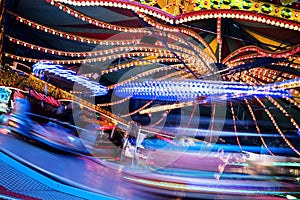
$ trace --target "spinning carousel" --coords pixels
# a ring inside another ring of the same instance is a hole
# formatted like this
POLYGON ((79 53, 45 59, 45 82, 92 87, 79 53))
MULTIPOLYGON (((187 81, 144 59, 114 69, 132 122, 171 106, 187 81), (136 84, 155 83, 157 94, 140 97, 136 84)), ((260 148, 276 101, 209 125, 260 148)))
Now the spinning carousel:
MULTIPOLYGON (((177 196, 196 198, 212 198, 221 194, 220 198, 227 198, 231 195, 263 198, 259 195, 271 195, 267 198, 285 198, 289 195, 298 195, 300 146, 299 142, 300 120, 299 116, 300 58, 300 3, 293 1, 266 0, 262 1, 248 0, 172 0, 168 1, 152 0, 129 1, 121 0, 41 0, 33 2, 27 0, 11 1, 1 0, 1 40, 2 62, 0 83, 1 101, 1 110, 7 118, 2 122, 2 132, 6 135, 12 134, 32 144, 57 150, 90 159, 102 166, 123 171, 117 179, 128 182, 149 195, 149 189, 154 189, 149 198, 161 193, 167 198, 177 196), (17 107, 20 100, 30 102, 30 110, 17 107), (132 169, 145 170, 151 175, 133 173, 132 169), (257 186, 246 189, 265 174, 257 186), (277 177, 278 184, 270 184, 271 177, 277 177), (233 178, 237 173, 241 178, 233 178), (204 186, 211 181, 211 185, 204 186)), ((129 194, 111 192, 113 197, 132 198, 129 194)), ((92 191, 105 189, 88 185, 92 191)))

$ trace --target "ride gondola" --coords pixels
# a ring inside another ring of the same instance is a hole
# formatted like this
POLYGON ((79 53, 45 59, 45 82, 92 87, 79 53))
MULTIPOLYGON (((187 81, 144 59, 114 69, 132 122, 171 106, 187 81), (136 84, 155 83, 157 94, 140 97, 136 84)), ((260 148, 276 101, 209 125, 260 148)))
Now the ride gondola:
POLYGON ((69 124, 53 119, 33 114, 29 112, 30 106, 27 100, 23 99, 17 99, 15 107, 12 113, 9 118, 8 123, 8 127, 11 133, 18 136, 28 141, 32 141, 64 152, 79 154, 88 154, 89 150, 85 146, 82 141, 80 137, 77 135, 75 127, 69 124), (36 120, 31 119, 34 117, 36 120))

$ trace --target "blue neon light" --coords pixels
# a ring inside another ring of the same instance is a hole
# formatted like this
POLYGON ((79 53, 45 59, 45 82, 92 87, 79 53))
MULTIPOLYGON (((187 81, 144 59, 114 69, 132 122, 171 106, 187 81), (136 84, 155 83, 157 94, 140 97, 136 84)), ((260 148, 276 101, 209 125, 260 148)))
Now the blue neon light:
POLYGON ((280 82, 276 82, 272 84, 269 84, 270 87, 277 88, 283 87, 285 85, 290 85, 295 84, 295 87, 298 87, 300 82, 300 78, 294 78, 296 79, 285 80, 280 82))
POLYGON ((9 101, 12 91, 9 89, 5 87, 1 87, 0 85, 0 112, 7 112, 8 110, 8 105, 9 101))
POLYGON ((134 98, 151 99, 168 100, 172 101, 181 100, 193 100, 201 96, 220 96, 224 95, 228 98, 235 98, 237 97, 254 95, 259 96, 287 97, 291 96, 287 91, 283 89, 275 88, 269 85, 263 86, 254 86, 243 84, 239 84, 228 82, 212 81, 186 80, 182 81, 174 80, 154 81, 156 80, 147 80, 142 82, 132 82, 126 83, 122 85, 117 86, 115 91, 116 95, 124 98, 131 96, 134 98))
POLYGON ((60 65, 53 64, 50 62, 39 62, 33 65, 33 73, 37 76, 43 78, 44 76, 45 71, 46 71, 53 74, 67 79, 68 80, 75 82, 89 89, 93 92, 95 96, 103 95, 107 94, 108 90, 106 87, 94 81, 91 81, 87 78, 82 76, 76 75, 75 71, 70 70, 66 70, 60 65))

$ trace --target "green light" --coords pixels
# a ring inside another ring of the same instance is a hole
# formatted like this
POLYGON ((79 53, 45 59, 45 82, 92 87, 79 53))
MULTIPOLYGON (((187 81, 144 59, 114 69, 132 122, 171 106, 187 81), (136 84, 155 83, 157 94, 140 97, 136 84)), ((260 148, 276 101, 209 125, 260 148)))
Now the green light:
POLYGON ((276 162, 272 165, 277 166, 283 166, 296 167, 300 167, 300 163, 294 162, 276 162))
POLYGON ((290 9, 284 8, 283 10, 282 8, 281 15, 282 17, 286 18, 290 18, 292 15, 292 13, 290 9))
POLYGON ((252 6, 252 2, 249 0, 243 0, 242 3, 242 8, 245 9, 250 9, 252 6))
POLYGON ((223 0, 211 0, 211 8, 216 8, 214 9, 219 8, 220 8, 223 2, 221 1, 223 0))
POLYGON ((231 5, 231 9, 239 9, 240 5, 240 2, 237 0, 231 0, 230 7, 231 5))
POLYGON ((262 6, 262 10, 261 8, 262 12, 266 13, 270 13, 272 10, 272 6, 269 4, 263 4, 262 6))
POLYGON ((299 199, 291 195, 286 195, 286 198, 289 200, 296 200, 299 199))

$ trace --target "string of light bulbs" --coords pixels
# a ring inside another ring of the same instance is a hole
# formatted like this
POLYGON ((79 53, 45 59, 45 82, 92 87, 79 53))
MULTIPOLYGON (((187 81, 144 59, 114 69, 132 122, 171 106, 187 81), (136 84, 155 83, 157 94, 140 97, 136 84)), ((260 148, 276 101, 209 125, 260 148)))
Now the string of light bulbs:
POLYGON ((95 6, 114 7, 131 10, 135 12, 139 12, 147 14, 157 18, 171 24, 179 24, 197 20, 205 19, 218 18, 227 18, 238 19, 257 22, 267 24, 274 26, 290 29, 298 31, 300 27, 298 23, 299 21, 299 10, 289 8, 289 12, 285 11, 283 7, 281 12, 277 5, 269 3, 270 9, 274 8, 274 12, 269 12, 265 10, 261 3, 255 2, 252 4, 255 6, 251 6, 251 11, 242 7, 238 6, 234 9, 228 9, 228 7, 221 9, 215 9, 212 7, 207 7, 208 3, 203 2, 206 9, 200 10, 196 12, 192 12, 175 16, 159 9, 155 7, 147 6, 149 5, 138 4, 134 2, 118 0, 110 1, 112 0, 100 0, 94 1, 84 0, 46 0, 54 5, 57 2, 59 2, 75 6, 95 6), (293 13, 288 18, 281 14, 283 11, 287 13, 293 13))
POLYGON ((231 99, 229 102, 229 103, 232 115, 233 122, 233 126, 236 136, 236 140, 239 147, 242 152, 242 149, 243 151, 242 146, 239 139, 238 134, 236 120, 236 116, 235 114, 233 104, 231 99))
POLYGON ((86 52, 75 52, 63 51, 49 48, 43 47, 26 42, 10 36, 6 35, 7 38, 12 42, 25 47, 45 53, 47 53, 64 56, 75 57, 85 57, 104 56, 113 55, 117 53, 123 52, 128 54, 129 52, 129 56, 150 56, 146 54, 143 54, 143 52, 159 53, 159 56, 164 56, 165 54, 167 58, 170 53, 170 51, 166 50, 162 47, 156 47, 138 46, 134 46, 118 47, 112 48, 105 50, 98 50, 86 52), (138 53, 136 52, 130 52, 132 51, 142 51, 138 53))
POLYGON ((249 110, 254 123, 258 134, 259 134, 261 140, 264 146, 271 155, 274 156, 274 155, 270 150, 267 145, 263 137, 262 136, 261 132, 259 127, 254 113, 249 102, 245 97, 244 100, 248 108, 248 110, 249 110))
POLYGON ((295 148, 285 136, 284 134, 278 125, 276 121, 271 113, 266 107, 263 103, 259 98, 255 97, 255 98, 264 109, 267 114, 271 120, 274 126, 283 139, 286 143, 294 152, 300 156, 300 152, 295 148))
MULTIPOLYGON (((276 52, 265 50, 259 47, 255 46, 247 46, 240 48, 237 50, 236 50, 227 56, 222 62, 224 64, 228 62, 229 62, 229 60, 236 56, 238 56, 243 53, 255 52, 260 54, 264 56, 264 57, 283 58, 293 58, 291 56, 299 52, 300 52, 300 45, 296 45, 296 46, 291 47, 287 50, 276 52)), ((300 59, 298 56, 297 59, 300 59)))
POLYGON ((107 39, 103 40, 91 38, 80 36, 70 33, 61 31, 32 21, 18 15, 12 12, 8 11, 6 12, 9 13, 9 14, 15 16, 15 20, 21 23, 37 30, 43 31, 43 32, 51 34, 61 38, 67 39, 72 41, 76 41, 84 43, 99 45, 126 45, 134 45, 140 42, 136 39, 127 39, 123 38, 119 40, 113 40, 107 39))

